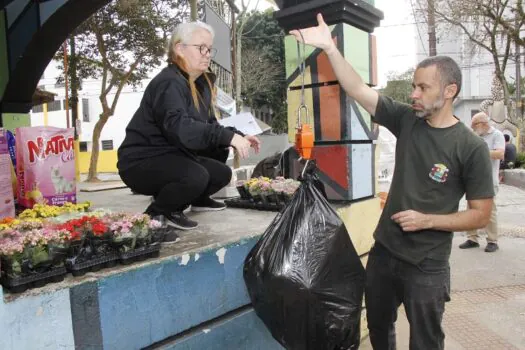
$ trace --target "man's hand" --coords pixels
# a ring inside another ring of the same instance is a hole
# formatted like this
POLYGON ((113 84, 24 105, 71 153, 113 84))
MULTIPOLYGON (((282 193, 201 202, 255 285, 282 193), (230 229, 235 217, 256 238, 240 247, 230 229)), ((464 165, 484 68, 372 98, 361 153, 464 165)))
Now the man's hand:
POLYGON ((295 30, 290 31, 290 34, 294 36, 298 42, 303 42, 304 37, 304 43, 321 49, 327 51, 327 52, 335 48, 336 49, 335 43, 332 38, 331 32, 329 28, 325 22, 321 14, 317 15, 318 26, 303 29, 295 30))
POLYGON ((432 228, 432 222, 431 217, 425 214, 412 210, 408 210, 400 212, 393 215, 391 219, 401 226, 402 230, 406 232, 411 232, 423 230, 432 228))
POLYGON ((260 149, 261 142, 260 141, 256 136, 246 135, 244 138, 248 141, 250 142, 250 147, 254 149, 255 153, 259 153, 260 149))

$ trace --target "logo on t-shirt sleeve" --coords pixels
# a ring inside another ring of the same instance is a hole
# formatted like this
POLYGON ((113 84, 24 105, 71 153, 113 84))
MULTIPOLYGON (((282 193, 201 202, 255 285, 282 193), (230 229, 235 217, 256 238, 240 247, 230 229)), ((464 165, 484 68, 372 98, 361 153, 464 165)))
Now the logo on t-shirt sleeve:
POLYGON ((439 183, 443 183, 447 181, 449 170, 444 164, 434 164, 429 174, 429 177, 433 180, 439 183))

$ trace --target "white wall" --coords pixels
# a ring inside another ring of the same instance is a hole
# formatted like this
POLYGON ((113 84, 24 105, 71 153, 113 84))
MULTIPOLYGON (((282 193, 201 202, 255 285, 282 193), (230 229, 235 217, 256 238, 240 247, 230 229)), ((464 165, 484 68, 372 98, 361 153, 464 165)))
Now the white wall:
MULTIPOLYGON (((102 132, 100 141, 107 140, 113 140, 113 146, 116 150, 123 141, 125 134, 125 129, 131 118, 140 104, 144 90, 149 80, 145 80, 142 85, 135 90, 129 86, 125 87, 119 98, 115 113, 107 122, 102 132)), ((100 81, 96 80, 88 80, 83 83, 83 88, 79 93, 79 101, 78 106, 79 118, 81 122, 81 127, 80 142, 84 141, 88 142, 88 150, 91 150, 91 143, 94 127, 102 111, 102 107, 99 99, 100 85, 100 81), (89 122, 84 121, 84 116, 83 99, 88 99, 89 122)), ((39 86, 47 91, 57 94, 54 99, 61 101, 61 109, 58 111, 52 111, 48 112, 48 125, 65 128, 67 127, 67 123, 66 112, 63 103, 65 92, 63 87, 57 87, 55 84, 59 71, 51 64, 46 70, 40 82, 39 86)), ((44 113, 40 112, 36 113, 31 111, 31 126, 37 126, 44 125, 44 113)), ((113 101, 114 94, 108 96, 108 104, 113 101)))

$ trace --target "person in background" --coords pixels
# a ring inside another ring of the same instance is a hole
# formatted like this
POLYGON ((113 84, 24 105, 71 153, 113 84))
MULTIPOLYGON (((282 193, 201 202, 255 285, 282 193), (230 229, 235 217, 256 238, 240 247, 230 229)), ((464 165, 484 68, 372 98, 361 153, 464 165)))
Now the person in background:
POLYGON ((453 101, 460 92, 462 76, 457 63, 447 56, 430 57, 419 63, 413 77, 412 105, 403 104, 381 95, 367 84, 341 54, 333 40, 331 31, 319 13, 318 26, 289 32, 298 40, 321 49, 326 53, 342 88, 372 116, 373 121, 388 128, 397 138, 395 167, 390 192, 374 235, 375 243, 369 254, 365 298, 370 339, 374 349, 396 349, 395 323, 399 306, 403 303, 410 326, 410 349, 444 349, 444 333, 441 325, 446 301, 450 301, 450 276, 449 259, 451 251, 453 232, 481 228, 488 224, 494 195, 489 154, 486 144, 453 115, 453 101), (467 210, 458 212, 459 202, 465 193, 469 206, 467 210))
POLYGON ((517 151, 516 146, 512 143, 510 141, 510 136, 507 134, 504 135, 505 141, 505 152, 503 162, 502 160, 500 169, 513 169, 516 161, 517 155, 517 151))
POLYGON ((215 82, 216 76, 208 70, 216 51, 213 47, 214 31, 212 27, 202 22, 181 23, 172 34, 168 47, 168 64, 147 86, 140 105, 126 128, 126 136, 118 151, 118 169, 122 180, 136 193, 153 196, 154 200, 144 212, 153 217, 163 216, 169 226, 184 230, 194 229, 199 225, 184 214, 184 210, 191 206, 192 211, 215 211, 225 209, 225 204, 209 197, 231 182, 232 170, 225 164, 230 146, 236 149, 241 158, 248 158, 250 147, 259 152, 260 142, 255 136, 246 136, 234 128, 223 127, 218 123, 214 107, 214 100, 216 95, 215 82))
MULTIPOLYGON (((485 141, 489 149, 492 168, 492 177, 495 195, 497 195, 499 187, 499 171, 500 161, 504 158, 505 146, 505 141, 503 133, 493 127, 489 123, 489 118, 483 111, 473 116, 471 123, 472 130, 485 141)), ((498 237, 497 214, 497 207, 494 203, 492 210, 489 224, 484 228, 487 233, 487 245, 484 252, 494 252, 499 249, 497 242, 498 237)), ((480 246, 478 242, 479 236, 478 230, 471 230, 467 232, 467 240, 458 247, 464 249, 476 248, 480 246)))

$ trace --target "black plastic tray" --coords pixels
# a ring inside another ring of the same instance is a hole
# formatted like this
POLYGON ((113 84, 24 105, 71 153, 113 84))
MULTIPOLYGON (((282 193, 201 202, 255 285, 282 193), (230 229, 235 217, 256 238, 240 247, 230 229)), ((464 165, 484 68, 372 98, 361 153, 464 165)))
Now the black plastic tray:
POLYGON ((73 263, 66 259, 66 267, 68 271, 74 276, 81 276, 89 272, 94 272, 98 271, 103 268, 108 268, 116 266, 118 262, 119 256, 115 253, 113 254, 109 254, 99 258, 95 258, 79 263, 73 263))
POLYGON ((141 247, 134 250, 119 254, 119 259, 120 263, 124 265, 128 265, 138 261, 141 261, 146 259, 158 257, 160 255, 160 251, 161 245, 158 243, 143 247, 141 247))
POLYGON ((10 293, 20 293, 25 291, 31 288, 38 288, 43 286, 49 283, 54 283, 63 281, 67 271, 65 267, 57 267, 47 272, 41 273, 36 273, 29 276, 20 277, 16 278, 12 278, 8 276, 3 276, 0 281, 3 286, 8 289, 10 293))
POLYGON ((251 209, 265 211, 280 211, 286 204, 280 203, 271 203, 255 202, 250 199, 243 199, 239 198, 228 199, 224 201, 227 206, 234 208, 251 209))

